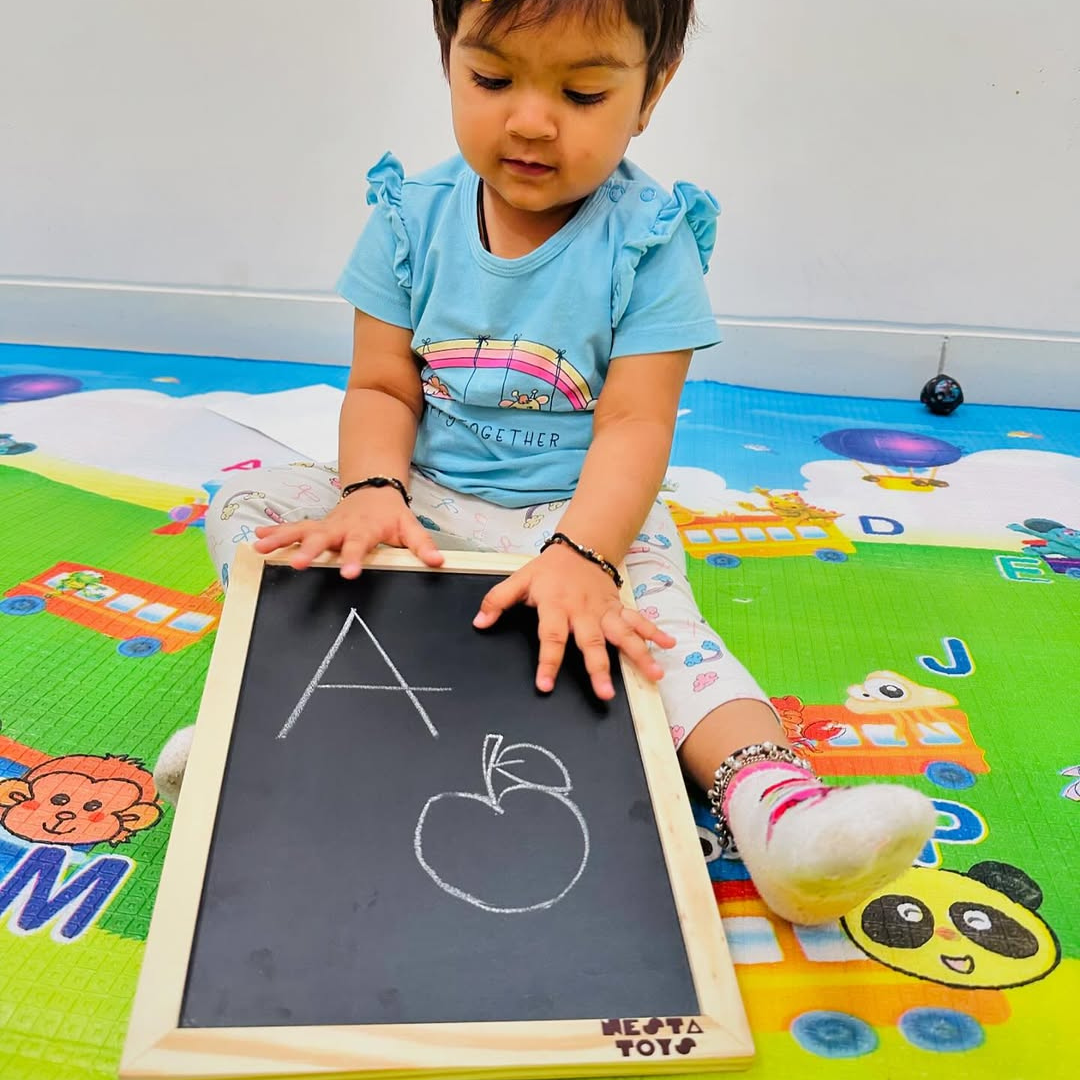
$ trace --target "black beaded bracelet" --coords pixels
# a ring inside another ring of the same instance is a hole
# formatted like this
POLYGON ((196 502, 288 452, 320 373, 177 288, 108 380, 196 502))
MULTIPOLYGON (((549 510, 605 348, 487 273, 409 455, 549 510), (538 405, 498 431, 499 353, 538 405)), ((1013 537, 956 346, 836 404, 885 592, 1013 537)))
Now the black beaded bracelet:
POLYGON ((594 550, 579 544, 560 532, 554 532, 542 545, 540 550, 542 554, 551 544, 560 543, 570 547, 584 558, 594 563, 609 575, 618 588, 622 588, 623 580, 615 566, 594 550))
POLYGON ((348 484, 341 491, 339 498, 343 499, 357 490, 368 487, 392 487, 399 492, 407 505, 411 504, 412 500, 403 483, 399 479, 383 476, 371 476, 360 481, 348 484))

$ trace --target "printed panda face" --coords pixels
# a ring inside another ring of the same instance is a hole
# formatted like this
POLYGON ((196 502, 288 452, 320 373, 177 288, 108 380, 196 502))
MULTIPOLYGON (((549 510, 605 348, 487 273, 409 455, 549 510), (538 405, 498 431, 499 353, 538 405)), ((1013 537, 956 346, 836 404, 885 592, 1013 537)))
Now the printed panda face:
POLYGON ((971 876, 953 871, 913 868, 840 920, 849 937, 866 955, 893 969, 948 986, 975 989, 1019 986, 1043 978, 1060 960, 1060 947, 1049 925, 1032 909, 1042 900, 1038 888, 1023 872, 1000 863, 984 863, 972 868, 971 876), (1001 886, 1019 885, 1007 894, 1001 886), (986 867, 995 868, 993 873, 979 870, 986 867))

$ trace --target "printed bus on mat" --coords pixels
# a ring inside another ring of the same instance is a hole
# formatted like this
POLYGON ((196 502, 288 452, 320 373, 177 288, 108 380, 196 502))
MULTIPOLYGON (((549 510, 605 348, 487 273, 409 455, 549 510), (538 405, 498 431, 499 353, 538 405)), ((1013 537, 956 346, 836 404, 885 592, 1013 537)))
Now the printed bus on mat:
POLYGON ((192 595, 112 571, 95 569, 74 562, 60 562, 39 574, 8 589, 0 603, 0 613, 10 616, 30 616, 46 612, 72 621, 97 632, 121 640, 116 650, 125 657, 143 657, 159 652, 175 652, 198 641, 217 626, 220 613, 219 586, 215 581, 198 595, 192 595))

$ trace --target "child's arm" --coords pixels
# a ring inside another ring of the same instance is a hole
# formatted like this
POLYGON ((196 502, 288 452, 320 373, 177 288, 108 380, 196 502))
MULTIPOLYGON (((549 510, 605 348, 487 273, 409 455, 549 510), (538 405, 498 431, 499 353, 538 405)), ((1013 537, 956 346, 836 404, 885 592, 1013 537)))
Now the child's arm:
MULTIPOLYGON (((577 489, 557 528, 575 542, 592 549, 616 565, 622 560, 641 527, 657 495, 667 467, 680 395, 692 353, 688 351, 620 357, 612 361, 594 415, 594 432, 577 489)), ((614 582, 602 569, 563 544, 556 544, 488 593, 473 624, 483 629, 493 624, 504 609, 523 601, 538 609, 541 645, 536 684, 541 691, 552 690, 570 632, 583 655, 596 695, 607 700, 614 695, 605 643, 616 645, 648 678, 659 679, 660 669, 648 651, 647 640, 668 648, 675 643, 641 614, 622 605, 614 582)))
MULTIPOLYGON (((411 331, 355 311, 353 361, 340 414, 338 470, 342 487, 372 476, 394 477, 406 484, 423 402, 422 386, 411 348, 411 331)), ((346 577, 358 576, 365 556, 381 542, 409 549, 430 566, 440 565, 444 557, 394 487, 359 489, 341 501, 325 518, 257 529, 256 551, 265 553, 294 544, 299 545, 290 562, 297 569, 305 568, 324 551, 341 551, 341 574, 346 577)))

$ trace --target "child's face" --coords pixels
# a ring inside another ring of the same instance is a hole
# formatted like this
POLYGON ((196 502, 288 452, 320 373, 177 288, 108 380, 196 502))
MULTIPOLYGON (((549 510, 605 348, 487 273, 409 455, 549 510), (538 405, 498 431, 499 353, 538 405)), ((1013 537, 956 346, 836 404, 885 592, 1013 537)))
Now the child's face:
POLYGON ((502 26, 482 41, 472 32, 486 6, 475 1, 466 5, 450 49, 449 78, 455 135, 464 158, 498 196, 516 210, 543 213, 573 206, 596 190, 618 165, 631 138, 645 127, 670 72, 645 101, 646 51, 642 32, 614 6, 612 18, 596 23, 563 17, 538 25, 507 32, 502 26))

